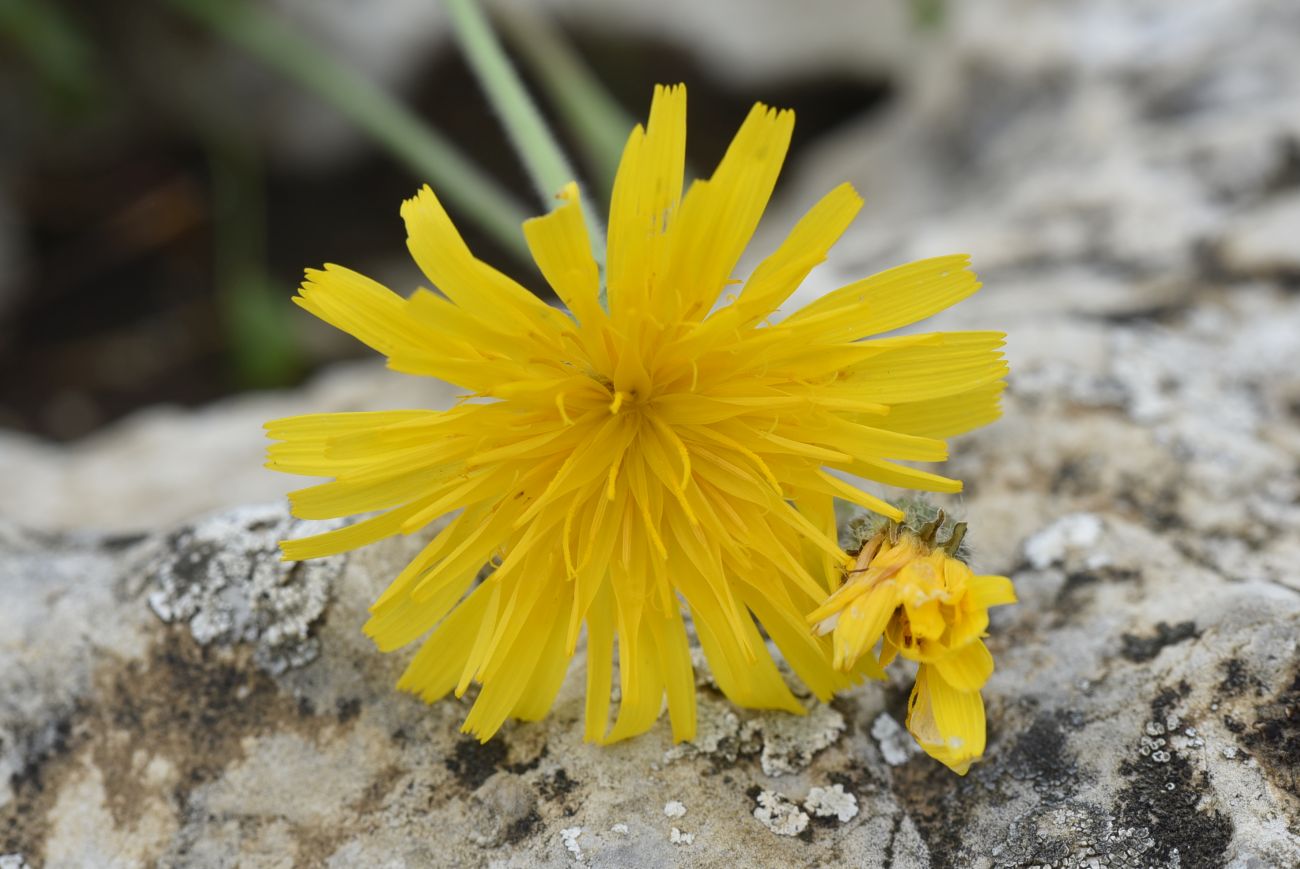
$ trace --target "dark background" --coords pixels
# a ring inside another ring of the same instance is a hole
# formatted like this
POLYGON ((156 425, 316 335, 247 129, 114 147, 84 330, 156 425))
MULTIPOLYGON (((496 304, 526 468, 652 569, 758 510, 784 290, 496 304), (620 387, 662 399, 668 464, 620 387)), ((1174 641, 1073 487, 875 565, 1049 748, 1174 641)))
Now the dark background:
MULTIPOLYGON (((198 404, 242 390, 293 385, 330 361, 364 353, 364 348, 304 316, 289 303, 304 268, 337 261, 379 277, 405 293, 420 279, 405 259, 398 205, 424 181, 355 128, 297 150, 276 146, 275 127, 317 99, 159 0, 110 3, 22 0, 0 24, 0 426, 59 440, 77 439, 143 406, 158 403, 198 404)), ((554 22, 629 115, 643 119, 654 83, 683 80, 690 91, 689 161, 696 167, 713 165, 755 98, 796 109, 799 117, 790 165, 796 169, 807 145, 836 127, 881 109, 896 87, 888 77, 857 73, 779 76, 742 88, 712 75, 690 48, 658 36, 641 36, 562 19, 554 22)), ((427 35, 427 59, 387 86, 531 206, 530 186, 446 30, 427 35)), ((475 251, 540 291, 537 273, 461 218, 459 225, 475 251)), ((299 23, 328 50, 328 38, 299 23)))

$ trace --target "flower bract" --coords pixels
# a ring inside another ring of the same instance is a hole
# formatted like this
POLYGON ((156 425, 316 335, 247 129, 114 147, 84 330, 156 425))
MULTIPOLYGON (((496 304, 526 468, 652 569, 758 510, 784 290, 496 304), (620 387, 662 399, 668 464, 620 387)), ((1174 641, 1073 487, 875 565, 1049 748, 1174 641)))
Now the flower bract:
POLYGON ((845 556, 837 541, 834 498, 891 516, 902 514, 849 479, 864 478, 899 487, 954 492, 961 483, 904 463, 946 459, 946 439, 996 419, 1005 369, 998 332, 915 333, 873 338, 919 321, 973 294, 980 285, 961 254, 922 260, 850 284, 777 321, 775 314, 850 224, 862 200, 845 184, 814 205, 741 283, 737 264, 766 207, 791 140, 793 113, 754 106, 712 176, 684 190, 686 91, 657 88, 647 124, 630 133, 609 206, 607 265, 603 273, 592 252, 576 184, 561 191, 557 208, 522 227, 538 269, 565 308, 551 305, 473 255, 428 187, 402 206, 410 253, 431 284, 405 297, 339 265, 308 272, 297 304, 384 354, 393 370, 457 384, 466 397, 452 409, 310 415, 269 422, 271 468, 332 479, 291 494, 294 515, 308 519, 366 515, 337 531, 283 543, 289 560, 320 557, 433 527, 429 542, 374 603, 365 630, 384 651, 422 642, 398 686, 430 701, 479 686, 464 728, 486 740, 509 718, 537 719, 551 707, 580 641, 586 642, 586 737, 609 742, 646 731, 667 706, 675 739, 689 739, 695 731, 695 682, 689 633, 693 630, 719 688, 737 705, 804 711, 769 650, 773 644, 796 676, 820 699, 880 670, 869 655, 848 666, 832 667, 831 640, 809 630, 804 618, 838 585, 845 556), (620 706, 610 722, 615 655, 620 706))

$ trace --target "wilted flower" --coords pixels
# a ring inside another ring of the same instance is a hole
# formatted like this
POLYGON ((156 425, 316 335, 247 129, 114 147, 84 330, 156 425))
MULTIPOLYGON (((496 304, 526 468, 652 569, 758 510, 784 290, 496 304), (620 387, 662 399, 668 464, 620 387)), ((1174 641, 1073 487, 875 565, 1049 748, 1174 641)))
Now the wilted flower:
POLYGON ((830 471, 834 470, 904 487, 952 492, 961 483, 895 461, 946 459, 944 440, 995 419, 1004 373, 999 332, 932 333, 859 340, 916 322, 967 297, 980 286, 961 255, 905 265, 836 290, 779 322, 768 321, 848 226, 862 202, 848 185, 839 186, 813 207, 740 287, 732 275, 774 188, 794 127, 792 113, 755 105, 713 176, 683 192, 685 89, 657 88, 647 126, 634 129, 622 157, 610 206, 606 303, 575 184, 565 188, 555 211, 525 223, 524 232, 539 269, 569 311, 552 307, 472 254, 427 186, 402 206, 411 254, 434 286, 405 298, 348 269, 331 265, 308 274, 297 303, 387 356, 393 370, 443 379, 466 389, 467 399, 449 410, 310 415, 269 423, 271 468, 335 479, 292 494, 293 513, 305 519, 376 513, 340 530, 283 544, 286 559, 305 559, 341 552, 453 516, 374 604, 365 630, 387 651, 429 635, 398 684, 430 701, 482 684, 464 728, 487 740, 508 717, 539 719, 553 703, 585 625, 587 649, 586 737, 601 742, 645 732, 659 716, 665 695, 676 740, 695 734, 695 685, 684 614, 688 610, 718 686, 738 705, 804 711, 771 659, 759 622, 800 678, 822 699, 878 668, 869 656, 852 666, 831 667, 830 641, 808 631, 803 616, 829 594, 845 556, 836 540, 834 497, 901 519, 899 511, 830 471), (612 730, 608 724, 615 644, 622 701, 612 730))
POLYGON ((985 716, 980 690, 994 670, 994 660, 982 640, 988 625, 988 607, 1014 603, 1016 599, 1010 581, 1006 577, 975 575, 959 555, 966 526, 958 523, 941 545, 934 540, 944 525, 944 514, 923 506, 913 506, 910 522, 878 522, 866 536, 840 588, 808 617, 821 634, 832 633, 834 666, 844 671, 855 669, 880 644, 877 662, 883 669, 898 655, 918 662, 918 673, 908 706, 907 727, 923 750, 961 775, 983 754, 985 743, 985 716))

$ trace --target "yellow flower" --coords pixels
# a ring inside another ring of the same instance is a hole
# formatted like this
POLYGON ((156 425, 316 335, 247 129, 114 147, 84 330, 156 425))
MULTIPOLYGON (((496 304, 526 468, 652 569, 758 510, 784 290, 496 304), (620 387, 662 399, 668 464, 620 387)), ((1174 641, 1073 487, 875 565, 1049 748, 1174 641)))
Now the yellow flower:
POLYGON ((648 124, 631 132, 610 204, 606 305, 575 185, 567 186, 555 211, 524 223, 524 234, 541 273, 568 310, 552 307, 472 254, 427 186, 402 206, 410 252, 437 291, 418 289, 407 299, 342 266, 310 271, 295 302, 385 355, 396 371, 442 379, 466 389, 467 399, 449 410, 310 415, 268 423, 270 468, 335 479, 291 494, 294 515, 310 519, 376 513, 343 529, 283 544, 286 559, 307 559, 341 552, 453 516, 373 605, 365 630, 385 652, 427 636, 398 685, 430 701, 482 685, 463 727, 486 741, 508 717, 539 719, 553 703, 585 625, 587 671, 586 738, 619 740, 648 730, 666 700, 676 740, 695 734, 695 699, 686 610, 721 691, 741 706, 804 711, 769 655, 764 631, 797 675, 821 699, 878 669, 870 659, 851 669, 830 667, 830 642, 809 632, 802 617, 830 592, 845 556, 837 543, 833 497, 893 516, 898 510, 834 475, 831 468, 894 485, 951 492, 961 483, 895 461, 945 459, 944 440, 995 419, 1005 370, 999 332, 930 333, 859 341, 916 322, 974 293, 979 285, 962 255, 922 260, 843 287, 775 324, 768 321, 849 225, 862 200, 845 184, 815 205, 740 287, 732 275, 775 185, 791 137, 793 114, 755 105, 711 179, 694 183, 683 197, 685 90, 656 88, 648 124), (612 730, 608 724, 615 643, 622 700, 612 730))
POLYGON ((895 523, 883 524, 869 536, 854 560, 843 585, 808 617, 821 634, 833 634, 833 665, 842 670, 853 670, 880 643, 878 663, 883 669, 899 654, 920 664, 909 704, 907 727, 925 752, 963 776, 985 748, 985 719, 980 690, 994 670, 994 662, 982 639, 988 624, 988 607, 1016 602, 1010 580, 1000 576, 976 576, 957 554, 965 528, 960 523, 942 547, 933 541, 944 520, 942 511, 917 529, 895 523))

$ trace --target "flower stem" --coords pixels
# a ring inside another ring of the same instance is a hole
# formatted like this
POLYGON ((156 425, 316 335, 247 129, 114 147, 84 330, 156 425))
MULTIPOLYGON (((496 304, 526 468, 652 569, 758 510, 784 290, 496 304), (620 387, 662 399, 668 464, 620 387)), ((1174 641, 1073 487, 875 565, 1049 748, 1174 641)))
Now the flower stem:
POLYGON ((525 6, 518 6, 500 20, 509 42, 538 76, 539 82, 568 125, 575 133, 591 165, 599 175, 600 185, 605 196, 610 193, 626 140, 635 123, 596 77, 560 31, 547 17, 525 6))
MULTIPOLYGON (((544 204, 550 207, 563 187, 577 177, 542 115, 510 63, 486 16, 477 0, 444 0, 454 31, 470 65, 507 131, 544 204)), ((584 202, 584 211, 597 263, 603 262, 604 238, 597 216, 588 202, 584 202)))
POLYGON ((266 64, 322 98, 438 188, 438 192, 510 250, 526 259, 528 253, 519 227, 528 214, 508 193, 467 158, 451 143, 393 97, 299 33, 261 5, 243 0, 166 0, 173 6, 252 54, 266 64))

